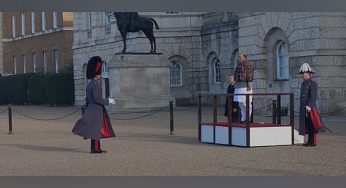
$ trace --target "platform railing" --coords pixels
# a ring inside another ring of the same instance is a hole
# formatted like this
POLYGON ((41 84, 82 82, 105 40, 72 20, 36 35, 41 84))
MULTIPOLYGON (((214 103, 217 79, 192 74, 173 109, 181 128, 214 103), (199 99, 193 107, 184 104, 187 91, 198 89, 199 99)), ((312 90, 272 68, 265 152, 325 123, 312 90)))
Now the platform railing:
MULTIPOLYGON (((227 116, 229 126, 232 124, 233 120, 232 113, 233 105, 232 96, 239 95, 245 95, 246 97, 246 121, 244 125, 246 128, 247 135, 249 135, 250 131, 250 122, 251 124, 250 117, 250 96, 276 96, 276 100, 277 101, 273 100, 273 121, 272 123, 277 125, 281 125, 281 97, 284 96, 289 96, 290 98, 289 108, 290 110, 289 124, 291 127, 292 140, 292 144, 294 144, 294 94, 292 93, 255 93, 251 94, 203 94, 199 95, 198 102, 198 122, 199 132, 198 139, 200 142, 201 138, 201 133, 200 135, 201 129, 200 131, 202 120, 202 96, 213 96, 213 120, 214 126, 217 122, 217 103, 218 97, 222 96, 226 96, 228 99, 227 108, 228 106, 228 118, 227 116)), ((250 139, 249 141, 249 137, 247 137, 247 145, 249 145, 250 139)), ((253 110, 253 105, 252 108, 253 110)))

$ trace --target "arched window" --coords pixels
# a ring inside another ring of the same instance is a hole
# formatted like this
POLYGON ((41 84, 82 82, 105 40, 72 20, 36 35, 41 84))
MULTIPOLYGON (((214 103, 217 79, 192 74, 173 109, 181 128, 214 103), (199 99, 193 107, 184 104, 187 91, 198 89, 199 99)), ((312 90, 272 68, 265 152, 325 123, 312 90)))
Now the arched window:
POLYGON ((171 63, 170 74, 170 85, 173 86, 182 86, 182 67, 180 63, 177 61, 175 60, 171 62, 172 64, 171 63))
POLYGON ((279 80, 285 80, 289 79, 289 61, 288 48, 286 43, 282 41, 280 41, 277 46, 276 55, 278 56, 276 56, 277 78, 279 80))
POLYGON ((212 65, 213 71, 214 83, 219 84, 217 83, 221 83, 221 74, 220 67, 220 63, 218 58, 214 58, 213 61, 212 65))

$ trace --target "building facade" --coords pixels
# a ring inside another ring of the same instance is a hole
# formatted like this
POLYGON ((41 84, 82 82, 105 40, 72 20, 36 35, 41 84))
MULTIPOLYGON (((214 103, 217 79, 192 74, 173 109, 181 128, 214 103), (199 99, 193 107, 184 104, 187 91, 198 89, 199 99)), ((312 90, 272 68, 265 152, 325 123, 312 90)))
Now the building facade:
MULTIPOLYGON (((346 93, 346 13, 310 12, 261 12, 243 13, 221 12, 212 13, 208 12, 147 12, 138 14, 154 18, 158 22, 160 29, 154 32, 157 44, 157 52, 163 53, 172 64, 170 76, 171 91, 176 100, 177 104, 195 104, 198 94, 212 94, 225 93, 228 85, 228 75, 233 72, 236 63, 237 55, 240 51, 248 54, 248 60, 255 66, 254 92, 293 92, 295 96, 295 105, 298 105, 299 91, 301 76, 297 74, 300 65, 306 62, 311 64, 317 71, 313 78, 319 83, 319 106, 321 113, 330 112, 345 107, 346 93)), ((120 34, 116 25, 116 20, 111 20, 102 12, 77 12, 74 17, 74 28, 73 57, 75 80, 75 97, 76 105, 84 104, 85 97, 85 66, 89 58, 94 55, 99 55, 107 61, 117 52, 121 51, 123 46, 120 34)), ((128 51, 137 51, 146 52, 150 50, 149 42, 142 32, 127 34, 128 51)), ((270 104, 272 99, 258 99, 253 100, 255 108, 270 104)), ((282 98, 282 106, 287 108, 289 100, 282 98)), ((210 103, 210 99, 205 98, 205 103, 210 103)), ((106 76, 107 67, 103 68, 106 76)))
POLYGON ((1 41, 0 48, 1 55, 0 70, 3 75, 27 73, 43 72, 58 73, 64 71, 72 70, 72 63, 73 12, 1 12, 1 41))

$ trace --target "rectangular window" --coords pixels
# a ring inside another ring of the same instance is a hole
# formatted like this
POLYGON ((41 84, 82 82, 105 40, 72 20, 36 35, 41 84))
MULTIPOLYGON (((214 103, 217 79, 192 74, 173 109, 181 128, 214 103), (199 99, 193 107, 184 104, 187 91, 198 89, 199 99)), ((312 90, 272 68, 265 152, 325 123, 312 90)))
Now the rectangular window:
POLYGON ((103 18, 104 23, 103 21, 104 25, 111 23, 109 22, 111 22, 111 18, 106 15, 108 14, 104 13, 103 15, 104 19, 103 18))
POLYGON ((92 25, 92 19, 91 21, 92 17, 91 16, 91 12, 87 12, 87 29, 91 29, 92 25))
POLYGON ((32 12, 31 15, 31 32, 34 33, 35 33, 35 12, 32 12))
POLYGON ((22 26, 22 34, 24 37, 25 33, 25 15, 23 12, 21 16, 22 26))
POLYGON ((42 31, 46 31, 46 16, 45 12, 42 12, 41 20, 42 24, 42 31))
POLYGON ((32 53, 32 58, 33 68, 33 72, 36 73, 36 53, 32 53))
POLYGON ((46 51, 44 51, 42 52, 43 58, 43 65, 44 73, 47 73, 48 69, 47 64, 47 55, 46 51))
POLYGON ((57 27, 57 12, 53 12, 53 28, 56 29, 57 27))
POLYGON ((26 67, 26 59, 25 54, 22 54, 22 58, 23 68, 23 73, 26 73, 27 72, 26 67))
POLYGON ((16 74, 17 73, 16 62, 16 56, 13 56, 13 74, 16 74))
POLYGON ((55 73, 59 73, 59 50, 55 49, 54 52, 54 59, 55 73))
POLYGON ((15 38, 16 36, 16 20, 15 16, 12 16, 12 37, 15 38))

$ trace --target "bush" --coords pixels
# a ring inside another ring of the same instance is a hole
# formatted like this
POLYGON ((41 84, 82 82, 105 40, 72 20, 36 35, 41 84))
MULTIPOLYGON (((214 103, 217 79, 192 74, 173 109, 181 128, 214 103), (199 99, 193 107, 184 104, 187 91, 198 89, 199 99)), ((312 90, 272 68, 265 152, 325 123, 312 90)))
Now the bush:
POLYGON ((62 105, 73 105, 74 101, 74 86, 73 73, 69 73, 47 74, 38 73, 36 74, 23 74, 0 77, 0 104, 39 104, 62 105))
POLYGON ((0 86, 1 90, 0 95, 0 103, 3 104, 9 104, 7 103, 16 104, 24 104, 28 102, 27 100, 28 84, 28 78, 32 75, 30 74, 22 74, 20 75, 14 75, 2 77, 0 77, 0 86))

